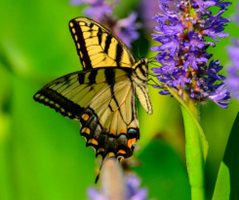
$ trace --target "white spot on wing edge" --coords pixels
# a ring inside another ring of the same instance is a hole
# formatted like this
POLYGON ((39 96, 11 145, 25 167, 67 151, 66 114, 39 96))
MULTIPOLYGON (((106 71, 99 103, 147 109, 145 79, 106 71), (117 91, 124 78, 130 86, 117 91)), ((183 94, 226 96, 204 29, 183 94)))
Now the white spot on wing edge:
POLYGON ((38 93, 33 97, 37 98, 41 95, 38 93))

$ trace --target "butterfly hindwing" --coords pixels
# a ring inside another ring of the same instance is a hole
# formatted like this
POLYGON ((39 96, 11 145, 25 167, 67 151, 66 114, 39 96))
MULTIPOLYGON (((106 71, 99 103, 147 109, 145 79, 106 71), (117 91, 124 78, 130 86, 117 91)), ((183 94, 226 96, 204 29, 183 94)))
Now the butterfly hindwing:
POLYGON ((133 69, 121 68, 101 68, 88 71, 75 72, 59 78, 45 86, 34 95, 35 100, 54 109, 58 112, 67 117, 81 121, 81 127, 80 134, 86 138, 86 145, 94 148, 96 152, 96 156, 101 155, 104 157, 111 155, 125 158, 131 156, 133 151, 133 145, 139 138, 138 120, 136 115, 135 96, 136 91, 134 83, 130 78, 133 69))
POLYGON ((84 70, 100 67, 127 67, 131 68, 135 63, 136 61, 134 56, 129 49, 120 39, 107 29, 93 20, 86 18, 79 17, 74 19, 69 22, 69 27, 76 46, 77 52, 79 56, 84 70))

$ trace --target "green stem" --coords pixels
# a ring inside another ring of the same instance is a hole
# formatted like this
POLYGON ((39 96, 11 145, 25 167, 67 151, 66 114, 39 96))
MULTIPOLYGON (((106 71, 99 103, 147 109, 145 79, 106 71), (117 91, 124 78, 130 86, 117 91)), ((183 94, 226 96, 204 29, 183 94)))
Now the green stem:
POLYGON ((183 116, 185 129, 185 136, 186 144, 185 149, 187 166, 189 181, 191 188, 191 194, 192 200, 205 200, 204 177, 204 166, 207 158, 208 150, 208 143, 205 135, 201 126, 199 122, 199 114, 198 109, 195 105, 193 101, 185 93, 184 97, 184 101, 178 96, 178 92, 173 88, 169 87, 166 84, 165 86, 180 104, 183 116))
MULTIPOLYGON (((194 200, 205 200, 204 173, 204 168, 205 162, 204 158, 201 138, 200 133, 194 119, 191 116, 183 106, 181 104, 181 108, 184 121, 185 133, 185 139, 186 143, 185 145, 186 161, 188 174, 189 178, 189 182, 191 187, 191 199, 194 200)), ((197 108, 192 101, 188 101, 190 102, 185 102, 190 110, 193 114, 198 121, 198 110, 197 108)))

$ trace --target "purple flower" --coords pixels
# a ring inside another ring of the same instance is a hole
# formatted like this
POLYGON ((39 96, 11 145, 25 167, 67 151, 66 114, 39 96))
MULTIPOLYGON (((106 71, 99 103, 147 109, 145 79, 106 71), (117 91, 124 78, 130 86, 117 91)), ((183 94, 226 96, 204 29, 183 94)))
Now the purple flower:
POLYGON ((112 16, 113 14, 113 9, 119 2, 119 0, 112 0, 114 1, 106 0, 71 0, 71 5, 76 5, 89 4, 89 7, 84 10, 83 11, 84 14, 90 17, 98 22, 103 24, 108 28, 122 40, 123 40, 128 47, 131 47, 131 42, 139 38, 139 34, 137 31, 141 26, 141 24, 135 22, 138 16, 136 12, 132 12, 127 18, 118 20, 114 17, 112 16))
POLYGON ((205 45, 205 41, 202 41, 202 36, 200 35, 199 37, 198 33, 194 32, 190 32, 188 33, 188 37, 189 41, 188 42, 186 41, 182 41, 183 46, 188 49, 192 51, 196 51, 196 49, 202 49, 205 45))
POLYGON ((148 190, 145 188, 140 188, 140 180, 137 175, 133 173, 128 171, 127 176, 124 173, 122 168, 119 163, 116 159, 112 157, 108 157, 104 162, 101 173, 100 178, 100 187, 101 188, 97 189, 93 187, 88 188, 88 189, 87 193, 89 197, 88 199, 91 200, 103 200, 114 199, 135 200, 147 200, 148 198, 147 199, 148 190))
POLYGON ((143 26, 145 30, 146 32, 147 30, 147 35, 145 36, 149 37, 150 40, 151 38, 150 39, 151 34, 151 31, 156 24, 157 26, 157 23, 155 21, 151 20, 153 15, 152 13, 157 13, 158 11, 158 2, 156 0, 149 3, 149 1, 147 0, 143 0, 141 1, 140 2, 140 10, 139 12, 143 22, 143 26))
MULTIPOLYGON (((231 62, 227 69, 228 78, 226 82, 229 89, 235 99, 239 100, 239 39, 233 38, 231 41, 231 45, 227 47, 227 51, 229 58, 230 62, 231 62)), ((237 24, 239 27, 239 11, 234 17, 233 15, 233 19, 237 24)), ((239 8, 239 4, 237 4, 237 8, 239 8)))
MULTIPOLYGON (((131 175, 125 177, 125 182, 122 184, 125 184, 126 188, 125 200, 147 200, 148 192, 149 191, 145 188, 140 188, 140 180, 135 174, 131 174, 131 175)), ((100 192, 100 191, 93 187, 89 187, 87 193, 89 197, 89 200, 108 200, 107 195, 100 192)))
POLYGON ((188 51, 191 53, 187 53, 185 56, 186 60, 187 59, 184 64, 184 67, 187 68, 190 66, 191 67, 195 69, 196 71, 198 68, 198 64, 200 64, 204 62, 207 63, 208 59, 206 57, 200 56, 202 57, 197 57, 198 53, 198 51, 188 51))
POLYGON ((213 79, 216 80, 224 80, 227 78, 223 76, 218 74, 218 73, 223 67, 223 66, 218 64, 220 64, 220 61, 218 60, 214 62, 213 61, 212 59, 211 61, 208 68, 205 73, 207 76, 208 74, 208 77, 213 79))
POLYGON ((224 82, 221 85, 214 90, 208 93, 208 99, 212 100, 213 101, 221 107, 223 108, 227 108, 228 106, 228 101, 229 101, 231 97, 230 98, 230 94, 226 88, 226 86, 224 82))
POLYGON ((177 61, 173 59, 173 57, 169 55, 170 54, 163 52, 165 53, 159 54, 155 57, 155 61, 156 60, 164 67, 158 68, 153 68, 153 70, 155 73, 164 74, 172 74, 175 68, 177 61))
POLYGON ((176 70, 178 71, 173 71, 175 72, 171 75, 174 77, 174 81, 172 82, 172 86, 175 87, 182 89, 184 89, 185 88, 185 84, 188 83, 190 83, 191 79, 190 78, 186 78, 186 72, 183 70, 176 70))
POLYGON ((151 47, 151 50, 154 51, 169 51, 170 54, 174 54, 175 52, 179 50, 180 47, 179 44, 178 38, 175 36, 170 36, 166 37, 164 36, 160 36, 154 35, 155 37, 153 39, 163 44, 161 46, 157 46, 151 47))
POLYGON ((84 12, 85 15, 89 16, 99 22, 101 22, 106 16, 110 16, 112 15, 112 11, 114 3, 110 4, 106 4, 108 3, 104 0, 72 0, 71 3, 72 5, 76 5, 89 4, 90 6, 90 7, 85 9, 84 12))
MULTIPOLYGON (((215 61, 211 60, 212 54, 207 54, 207 48, 210 46, 215 47, 215 43, 211 42, 206 42, 207 37, 211 37, 215 42, 219 42, 217 38, 223 38, 228 36, 228 33, 222 33, 230 20, 220 16, 228 9, 224 9, 232 3, 228 2, 224 2, 220 0, 195 0, 189 1, 185 0, 179 1, 174 1, 174 7, 169 7, 169 0, 159 0, 160 4, 159 7, 161 11, 155 16, 152 19, 156 21, 159 25, 154 27, 155 32, 152 39, 160 43, 160 44, 151 48, 151 51, 158 52, 155 60, 160 63, 160 67, 152 69, 160 82, 165 84, 178 90, 178 94, 183 100, 183 94, 188 93, 186 94, 196 102, 204 102, 208 99, 213 101, 221 107, 226 108, 230 99, 230 94, 227 90, 224 82, 226 78, 219 73, 223 66, 221 66, 219 60, 215 61), (212 15, 212 11, 206 10, 213 6, 217 6, 221 9, 216 14, 212 15)), ((159 86, 160 92, 162 94, 169 94, 163 86, 159 86)), ((239 52, 237 56, 239 59, 239 52)))
MULTIPOLYGON (((233 21, 237 23, 239 26, 239 11, 238 13, 237 11, 236 15, 232 16, 233 21)), ((239 9, 239 4, 236 5, 236 10, 238 11, 239 9)))
POLYGON ((127 198, 130 200, 136 199, 139 200, 145 200, 147 199, 148 191, 146 188, 140 188, 140 184, 141 182, 139 178, 134 174, 133 176, 133 174, 128 176, 127 175, 126 180, 127 194, 127 198))
POLYGON ((114 25, 113 32, 129 47, 131 47, 131 42, 139 38, 139 34, 137 31, 141 26, 141 24, 137 23, 136 24, 136 20, 138 16, 139 15, 135 12, 132 12, 127 18, 121 19, 117 21, 115 27, 114 25))
POLYGON ((217 6, 223 9, 224 8, 231 5, 231 2, 226 1, 222 0, 213 0, 216 2, 216 6, 217 6))
POLYGON ((201 10, 204 10, 210 7, 215 5, 217 3, 214 1, 208 1, 200 0, 196 0, 195 2, 196 4, 193 5, 195 8, 197 3, 197 5, 201 10))

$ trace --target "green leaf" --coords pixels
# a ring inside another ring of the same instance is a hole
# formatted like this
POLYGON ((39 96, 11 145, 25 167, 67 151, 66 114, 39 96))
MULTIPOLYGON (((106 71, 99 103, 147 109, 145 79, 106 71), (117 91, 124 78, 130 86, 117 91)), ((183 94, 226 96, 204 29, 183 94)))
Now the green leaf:
POLYGON ((69 1, 63 1, 53 0, 50 2, 46 0, 42 0, 37 5, 35 1, 28 0, 22 1, 9 0, 9 1, 1 1, 0 18, 2 19, 1 24, 4 29, 5 30, 0 32, 0 55, 10 70, 20 76, 36 81, 44 83, 52 79, 64 74, 79 70, 82 68, 68 27, 68 24, 71 19, 81 15, 81 8, 72 6, 70 5, 69 1))
POLYGON ((165 142, 157 139, 155 139, 148 144, 139 156, 139 159, 142 163, 142 167, 135 168, 135 170, 142 178, 142 187, 146 187, 149 192, 149 199, 154 198, 152 199, 173 200, 190 200, 190 187, 187 178, 186 168, 173 148, 165 142))
POLYGON ((217 179, 213 196, 213 200, 234 200, 238 199, 239 195, 239 190, 238 192, 239 184, 239 173, 238 169, 239 163, 239 150, 238 146, 239 142, 239 113, 238 113, 229 137, 227 145, 223 159, 220 166, 217 179))
MULTIPOLYGON (((152 87, 148 87, 149 91, 150 97, 152 104, 153 109, 153 113, 152 115, 148 115, 142 107, 143 106, 139 105, 139 117, 140 131, 141 137, 139 141, 137 142, 140 146, 140 150, 139 152, 145 148, 156 135, 162 134, 160 135, 166 134, 168 138, 171 137, 175 142, 175 139, 181 136, 177 136, 182 132, 178 129, 181 124, 179 125, 177 124, 179 120, 181 123, 181 114, 177 102, 175 102, 173 98, 170 98, 165 96, 159 95, 159 93, 152 87), (173 116, 172 114, 172 110, 174 110, 173 116)), ((136 150, 135 155, 139 153, 136 150)))

